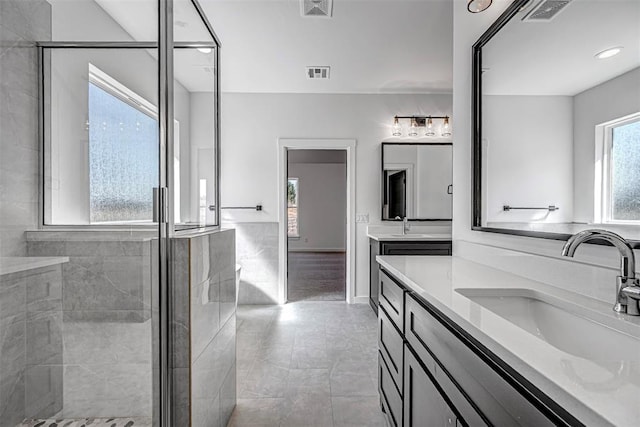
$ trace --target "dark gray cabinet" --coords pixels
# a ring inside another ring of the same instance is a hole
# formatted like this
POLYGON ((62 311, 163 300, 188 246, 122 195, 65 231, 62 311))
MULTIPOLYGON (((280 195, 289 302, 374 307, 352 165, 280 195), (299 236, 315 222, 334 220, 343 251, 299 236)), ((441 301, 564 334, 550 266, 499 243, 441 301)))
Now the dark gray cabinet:
POLYGON ((379 281, 378 265, 376 259, 376 255, 421 255, 442 256, 451 255, 452 251, 452 245, 450 240, 436 241, 378 241, 374 239, 370 239, 369 249, 370 255, 370 305, 377 315, 379 302, 378 298, 380 282, 379 281))
POLYGON ((404 370, 404 411, 403 418, 405 427, 421 427, 425 426, 434 427, 456 427, 457 423, 456 415, 439 390, 437 389, 435 380, 432 375, 420 363, 409 348, 405 349, 404 370))
POLYGON ((382 408, 393 427, 484 426, 542 427, 547 426, 581 426, 582 424, 563 408, 551 400, 508 365, 474 339, 454 322, 408 289, 402 282, 380 267, 379 273, 379 328, 378 332, 379 360, 379 387, 382 408))

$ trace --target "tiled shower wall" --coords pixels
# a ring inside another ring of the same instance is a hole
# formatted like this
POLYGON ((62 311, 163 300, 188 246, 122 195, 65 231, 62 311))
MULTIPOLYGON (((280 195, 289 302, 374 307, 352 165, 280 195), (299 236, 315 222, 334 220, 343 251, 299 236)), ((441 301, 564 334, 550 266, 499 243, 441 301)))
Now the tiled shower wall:
POLYGON ((25 256, 27 251, 23 231, 36 228, 38 224, 38 113, 37 54, 34 42, 51 40, 51 5, 45 0, 0 0, 0 100, 0 184, 0 256, 25 256))
POLYGON ((279 223, 275 222, 249 222, 245 223, 227 224, 236 229, 237 249, 237 262, 242 266, 241 279, 238 300, 238 304, 278 304, 278 244, 279 223))
POLYGON ((62 409, 63 398, 62 367, 62 355, 61 268, 58 264, 46 267, 36 268, 0 275, 0 427, 14 427, 26 418, 39 417, 52 417, 62 409))
POLYGON ((152 417, 152 342, 150 249, 152 233, 82 232, 26 232, 29 256, 69 256, 69 261, 62 268, 62 338, 64 345, 63 363, 64 401, 62 416, 66 418, 87 417, 152 417))
POLYGON ((174 314, 173 323, 174 351, 171 364, 176 405, 173 409, 173 426, 226 426, 236 404, 236 297, 235 274, 235 230, 224 230, 201 235, 175 238, 171 240, 174 314))

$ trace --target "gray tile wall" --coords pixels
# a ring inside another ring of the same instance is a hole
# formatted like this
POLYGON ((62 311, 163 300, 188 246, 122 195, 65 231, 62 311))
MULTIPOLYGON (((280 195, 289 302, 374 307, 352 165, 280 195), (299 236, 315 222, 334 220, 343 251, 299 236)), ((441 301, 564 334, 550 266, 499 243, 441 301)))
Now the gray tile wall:
POLYGON ((0 256, 26 256, 26 243, 23 235, 25 230, 37 228, 38 222, 38 109, 37 56, 34 41, 45 41, 51 39, 51 5, 45 0, 0 0, 0 100, 0 182, 0 256))
POLYGON ((171 239, 172 261, 174 317, 173 321, 174 347, 172 366, 176 404, 174 411, 174 425, 191 425, 195 427, 226 426, 234 409, 236 400, 236 325, 235 246, 235 234, 231 229, 197 236, 171 239))
POLYGON ((62 297, 62 289, 61 266, 57 265, 8 274, 0 276, 0 427, 13 427, 26 418, 43 418, 52 417, 62 409, 63 397, 63 386, 62 297))
POLYGON ((64 343, 63 377, 64 385, 64 405, 62 416, 66 418, 107 417, 152 417, 152 330, 151 307, 151 240, 146 233, 120 235, 108 232, 26 232, 28 255, 33 256, 69 256, 69 261, 62 268, 62 339, 64 343))
POLYGON ((278 243, 279 226, 277 222, 256 222, 252 223, 237 223, 228 225, 236 229, 237 263, 242 266, 241 279, 238 300, 238 304, 277 304, 278 298, 278 243))

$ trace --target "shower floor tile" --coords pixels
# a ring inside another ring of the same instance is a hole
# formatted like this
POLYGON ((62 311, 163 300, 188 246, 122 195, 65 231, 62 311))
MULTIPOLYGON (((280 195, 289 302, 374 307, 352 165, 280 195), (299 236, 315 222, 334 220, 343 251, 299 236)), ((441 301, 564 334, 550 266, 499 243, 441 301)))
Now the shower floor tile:
POLYGON ((15 427, 152 427, 152 422, 151 418, 85 418, 83 419, 41 419, 27 420, 15 427))

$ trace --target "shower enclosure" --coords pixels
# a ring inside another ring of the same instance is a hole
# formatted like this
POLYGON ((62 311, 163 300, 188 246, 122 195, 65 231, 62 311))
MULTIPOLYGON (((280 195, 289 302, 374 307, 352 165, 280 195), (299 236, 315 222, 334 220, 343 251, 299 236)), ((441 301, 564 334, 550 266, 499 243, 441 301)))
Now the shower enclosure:
MULTIPOLYGON (((184 389, 174 356, 193 344, 184 341, 176 321, 180 308, 175 296, 189 295, 189 283, 174 283, 183 267, 189 271, 194 242, 189 236, 195 229, 201 235, 218 229, 219 129, 218 64, 220 43, 197 0, 2 0, 0 14, 3 104, 26 94, 33 108, 15 113, 3 107, 2 117, 14 133, 0 140, 3 157, 9 154, 19 163, 28 155, 27 184, 21 184, 26 169, 2 162, 0 253, 0 427, 47 425, 81 425, 139 426, 200 425, 209 425, 179 413, 190 408, 177 393, 184 389), (6 203, 13 203, 21 209, 7 223, 6 203)), ((204 307, 211 312, 211 300, 204 307)))

